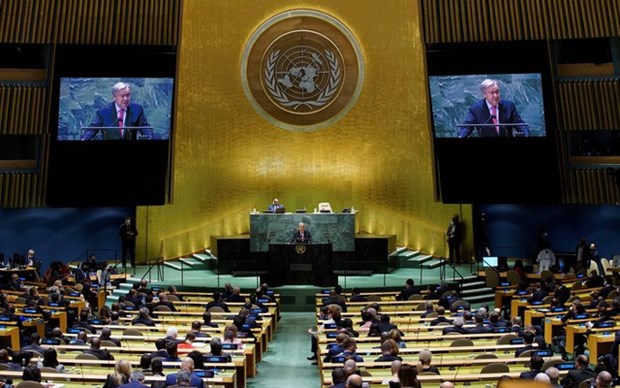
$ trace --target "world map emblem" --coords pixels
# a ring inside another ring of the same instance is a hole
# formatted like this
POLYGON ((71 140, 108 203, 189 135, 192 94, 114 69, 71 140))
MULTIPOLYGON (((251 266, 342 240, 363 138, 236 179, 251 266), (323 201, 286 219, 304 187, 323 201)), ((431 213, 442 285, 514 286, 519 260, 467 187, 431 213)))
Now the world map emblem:
POLYGON ((364 70, 360 47, 352 33, 338 20, 326 14, 311 10, 293 10, 273 17, 261 25, 254 33, 246 45, 242 61, 242 81, 246 95, 257 112, 266 119, 281 128, 297 131, 312 131, 329 126, 344 116, 356 102, 362 87, 364 70))

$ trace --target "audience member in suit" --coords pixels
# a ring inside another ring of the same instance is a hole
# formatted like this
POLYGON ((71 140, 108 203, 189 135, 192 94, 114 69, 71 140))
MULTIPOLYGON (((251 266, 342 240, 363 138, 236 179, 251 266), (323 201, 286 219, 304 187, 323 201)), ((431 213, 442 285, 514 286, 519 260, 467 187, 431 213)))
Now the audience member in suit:
POLYGON ((402 361, 402 357, 398 356, 399 348, 395 341, 391 339, 386 339, 381 345, 381 349, 382 355, 374 361, 377 362, 390 361, 388 362, 399 360, 397 361, 402 361))
POLYGON ((108 327, 103 327, 101 331, 101 333, 99 337, 100 340, 105 340, 113 342, 116 346, 121 346, 121 342, 119 339, 113 338, 111 336, 112 332, 110 328, 108 327))
POLYGON ((177 342, 167 341, 166 344, 166 350, 168 355, 167 357, 162 360, 164 361, 179 361, 180 359, 178 355, 178 344, 177 342))
POLYGON ((590 378, 595 377, 595 372, 589 368, 589 357, 584 354, 582 354, 576 357, 575 364, 576 369, 570 370, 566 376, 561 380, 561 384, 565 387, 576 387, 582 382, 590 378))
POLYGON ((172 311, 177 311, 173 303, 168 300, 168 297, 166 293, 162 292, 160 292, 158 296, 160 301, 154 304, 154 308, 156 308, 159 306, 167 306, 172 311))
POLYGON ((205 356, 209 356, 226 357, 227 361, 225 362, 230 362, 231 360, 231 356, 223 353, 223 347, 221 339, 219 337, 215 337, 211 340, 210 345, 210 352, 206 354, 205 355, 205 356))
POLYGON ((169 327, 167 330, 165 339, 166 341, 178 344, 179 343, 184 341, 180 339, 178 339, 178 329, 175 327, 169 327))
POLYGON ((347 312, 347 307, 345 302, 340 298, 338 296, 335 290, 331 290, 328 298, 324 299, 323 301, 323 305, 326 306, 331 304, 335 304, 341 307, 342 308, 342 312, 347 312))
POLYGON ((139 307, 143 304, 141 298, 139 297, 137 289, 133 288, 131 288, 125 297, 125 302, 130 302, 133 306, 138 307, 139 307))
POLYGON ((600 275, 599 275, 597 270, 592 270, 589 275, 589 277, 586 281, 586 287, 589 288, 602 288, 604 284, 604 278, 600 275))
POLYGON ((345 369, 341 367, 337 367, 332 370, 332 380, 333 384, 328 388, 346 388, 347 373, 346 373, 345 369))
POLYGON ((9 308, 11 305, 8 301, 8 294, 4 293, 0 293, 0 308, 5 310, 9 308))
POLYGON ((131 364, 126 360, 118 360, 115 365, 114 373, 108 375, 106 381, 103 386, 103 388, 117 388, 125 384, 129 383, 130 376, 132 371, 131 364))
POLYGON ((148 308, 146 307, 141 307, 138 313, 138 317, 137 317, 132 320, 132 325, 143 324, 147 326, 153 327, 156 326, 155 321, 150 317, 148 308))
POLYGON ((440 323, 445 322, 451 324, 452 324, 452 320, 449 319, 445 317, 445 308, 442 306, 438 306, 436 310, 438 316, 434 319, 430 321, 430 326, 435 326, 440 323))
POLYGON ((531 297, 527 300, 530 305, 534 302, 542 301, 547 295, 548 297, 548 291, 547 291, 545 282, 542 280, 535 284, 535 291, 533 292, 531 297))
POLYGON ((15 291, 23 291, 24 287, 23 281, 21 281, 18 274, 14 273, 11 276, 11 280, 8 285, 8 289, 15 291))
POLYGON ((167 342, 165 338, 160 338, 155 341, 156 351, 152 353, 150 353, 151 359, 158 358, 164 358, 168 357, 168 353, 166 349, 166 346, 167 342))
POLYGON ((84 353, 89 354, 91 354, 95 356, 100 360, 114 360, 114 357, 107 350, 103 349, 101 349, 101 340, 96 337, 91 339, 91 347, 88 349, 84 351, 84 353))
POLYGON ((475 327, 468 329, 469 333, 481 334, 484 333, 491 333, 494 331, 493 328, 486 325, 484 325, 484 317, 480 314, 476 314, 474 320, 475 318, 475 327))
POLYGON ((44 349, 40 344, 41 339, 40 335, 36 332, 35 332, 31 334, 30 339, 30 344, 21 348, 22 351, 35 351, 41 354, 42 356, 45 351, 45 347, 44 349))
POLYGON ((96 329, 95 327, 88 323, 89 317, 89 310, 85 308, 81 310, 80 315, 79 322, 77 322, 74 326, 74 327, 86 329, 92 334, 95 334, 97 330, 96 329))
POLYGON ((357 348, 355 339, 351 337, 348 337, 343 343, 343 348, 344 348, 343 352, 337 355, 338 356, 342 356, 346 359, 352 359, 356 361, 357 362, 363 362, 363 358, 356 353, 357 348))
POLYGON ((80 331, 75 338, 71 339, 67 344, 76 345, 86 345, 88 342, 88 336, 86 332, 84 331, 80 331))
POLYGON ((323 360, 323 362, 331 362, 331 358, 336 355, 342 353, 344 350, 343 343, 346 338, 348 338, 348 335, 344 333, 338 333, 336 337, 336 343, 332 347, 328 349, 328 353, 326 355, 323 360))
POLYGON ((590 249, 585 237, 581 237, 577 245, 575 250, 576 254, 576 263, 571 263, 575 267, 575 272, 577 272, 581 269, 588 269, 590 265, 589 260, 590 262, 590 249))
POLYGON ((350 302, 367 302, 368 300, 366 296, 361 295, 361 291, 360 289, 356 287, 357 288, 353 288, 351 292, 351 296, 349 299, 350 302))
POLYGON ((382 314, 380 320, 379 327, 380 333, 385 332, 389 332, 394 329, 397 329, 397 326, 391 323, 389 315, 386 314, 382 314))
POLYGON ((205 311, 209 310, 212 307, 218 307, 222 308, 225 312, 230 312, 228 305, 222 300, 224 296, 217 291, 216 290, 213 294, 213 300, 207 303, 206 308, 205 306, 205 311))
POLYGON ((54 327, 56 328, 53 328, 50 334, 47 338, 53 339, 57 339, 61 340, 61 344, 67 344, 70 342, 71 338, 64 335, 62 331, 59 327, 54 327))
POLYGON ((541 373, 541 369, 544 363, 544 359, 540 356, 534 355, 530 357, 530 370, 528 371, 522 372, 519 377, 521 379, 534 379, 538 373, 541 373))
POLYGON ((210 336, 208 334, 201 331, 202 327, 202 323, 201 322, 196 320, 197 321, 193 321, 191 327, 191 331, 195 334, 196 338, 206 338, 210 336))
POLYGON ((150 388, 150 386, 144 384, 144 381, 145 377, 143 372, 137 371, 132 371, 130 375, 129 381, 130 382, 119 386, 119 388, 150 388))
POLYGON ((218 328, 218 324, 214 322, 212 322, 212 315, 210 312, 206 311, 205 311, 202 316, 203 320, 202 325, 214 328, 218 328))
POLYGON ((396 300, 401 301, 408 300, 412 295, 419 294, 420 290, 416 287, 414 285, 414 280, 410 278, 406 280, 405 286, 403 290, 396 296, 396 300))
POLYGON ((230 303, 246 303, 246 298, 240 295, 241 291, 240 287, 234 287, 233 290, 232 294, 228 296, 225 300, 225 302, 230 303))
POLYGON ((178 301, 182 301, 184 300, 182 295, 178 294, 178 292, 176 288, 176 286, 172 285, 168 287, 168 293, 175 296, 180 300, 178 301))
POLYGON ((551 387, 552 388, 562 388, 564 387, 560 384, 559 383, 559 378, 560 374, 558 369, 552 366, 553 367, 550 367, 545 370, 545 374, 550 377, 549 378, 550 382, 549 383, 551 387))
POLYGON ((422 349, 419 353, 419 364, 421 367, 420 373, 425 372, 431 372, 436 374, 439 375, 440 373, 438 368, 432 365, 431 366, 432 360, 432 353, 430 350, 426 349, 422 349))
POLYGON ((233 294, 233 287, 231 283, 229 282, 225 283, 225 284, 221 293, 221 298, 224 299, 233 294))
POLYGON ((556 279, 555 284, 554 297, 558 300, 561 305, 564 305, 570 297, 571 296, 570 291, 564 284, 562 281, 556 279))
POLYGON ((586 313, 586 309, 585 308, 582 304, 580 300, 577 300, 573 301, 569 310, 561 319, 561 321, 565 324, 568 320, 573 319, 578 315, 586 313))
POLYGON ((442 332, 443 335, 453 332, 464 334, 468 334, 470 332, 465 328, 463 327, 464 323, 464 321, 462 317, 456 317, 453 321, 453 326, 448 326, 443 329, 442 332))
POLYGON ((521 354, 529 350, 537 349, 535 348, 537 347, 533 346, 534 340, 534 333, 528 331, 523 334, 523 338, 525 346, 516 350, 515 353, 515 358, 520 357, 521 354))
POLYGON ((497 80, 489 79, 484 79, 480 85, 480 89, 484 98, 477 101, 470 106, 466 117, 462 124, 469 125, 458 127, 458 137, 463 138, 468 137, 475 129, 480 137, 511 137, 517 135, 527 137, 529 136, 529 129, 528 125, 524 123, 519 114, 514 103, 508 100, 502 99, 500 95, 500 87, 497 80), (503 124, 522 124, 514 126, 502 125, 503 124), (495 125, 486 125, 488 124, 497 124, 495 125), (478 124, 481 126, 474 126, 478 124))

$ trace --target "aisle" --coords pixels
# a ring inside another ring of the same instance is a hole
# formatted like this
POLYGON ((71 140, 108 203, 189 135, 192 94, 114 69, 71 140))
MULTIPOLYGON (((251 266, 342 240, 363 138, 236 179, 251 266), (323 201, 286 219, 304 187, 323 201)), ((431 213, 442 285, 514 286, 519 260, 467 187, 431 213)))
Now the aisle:
POLYGON ((269 346, 269 350, 258 366, 259 372, 257 378, 249 379, 247 386, 253 388, 294 387, 320 387, 320 380, 317 367, 312 365, 306 358, 310 355, 310 337, 306 330, 315 324, 314 312, 283 312, 273 341, 269 346))

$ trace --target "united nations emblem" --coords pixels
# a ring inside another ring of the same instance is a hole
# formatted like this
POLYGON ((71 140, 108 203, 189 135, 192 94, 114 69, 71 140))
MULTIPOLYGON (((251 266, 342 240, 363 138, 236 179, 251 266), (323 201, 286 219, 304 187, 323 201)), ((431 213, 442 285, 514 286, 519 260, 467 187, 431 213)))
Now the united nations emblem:
POLYGON ((314 10, 294 10, 271 18, 256 30, 246 45, 242 61, 242 79, 245 93, 252 104, 259 113, 268 120, 281 128, 299 131, 310 131, 326 127, 344 116, 356 102, 362 86, 364 69, 361 51, 353 35, 342 23, 330 16, 314 10))
POLYGON ((297 244, 295 248, 296 253, 300 255, 304 254, 306 251, 306 246, 302 244, 297 244))

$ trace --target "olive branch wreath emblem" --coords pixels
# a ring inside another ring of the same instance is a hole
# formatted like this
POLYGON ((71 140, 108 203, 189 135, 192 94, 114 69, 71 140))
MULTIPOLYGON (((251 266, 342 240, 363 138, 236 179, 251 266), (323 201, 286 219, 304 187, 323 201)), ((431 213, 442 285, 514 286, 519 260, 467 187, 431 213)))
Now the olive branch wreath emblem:
POLYGON ((275 50, 268 58, 265 70, 265 80, 268 91, 275 100, 282 105, 287 107, 291 107, 295 110, 301 106, 305 106, 311 110, 315 107, 320 107, 326 104, 333 96, 337 90, 341 80, 341 70, 336 56, 329 50, 325 50, 325 56, 329 64, 330 70, 329 84, 324 88, 316 100, 303 101, 289 100, 288 96, 279 88, 275 73, 275 66, 279 57, 280 50, 275 50))

